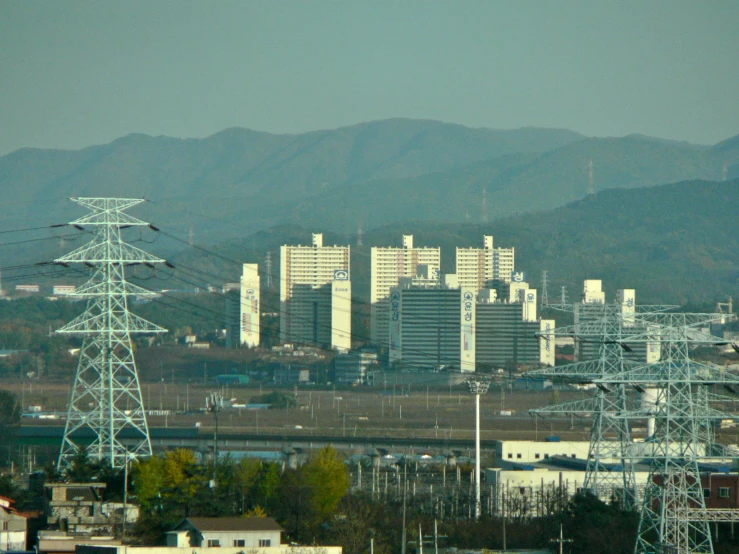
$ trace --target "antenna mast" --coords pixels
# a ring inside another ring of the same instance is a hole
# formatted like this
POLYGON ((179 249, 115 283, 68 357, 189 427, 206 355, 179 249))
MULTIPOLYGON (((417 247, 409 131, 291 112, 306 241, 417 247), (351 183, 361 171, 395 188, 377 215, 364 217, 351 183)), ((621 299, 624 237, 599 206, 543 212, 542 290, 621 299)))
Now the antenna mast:
POLYGON ((151 456, 152 450, 131 339, 133 333, 163 333, 167 330, 128 311, 128 297, 133 296, 154 296, 153 292, 125 281, 125 266, 138 263, 153 264, 166 261, 122 241, 120 229, 131 226, 143 227, 149 224, 125 213, 126 209, 141 203, 144 199, 100 198, 73 198, 75 202, 91 210, 89 214, 69 223, 76 226, 91 226, 95 228, 92 241, 54 261, 59 264, 82 263, 92 268, 90 279, 70 295, 88 298, 85 312, 55 332, 65 334, 79 335, 84 337, 68 410, 63 441, 57 467, 61 471, 71 466, 80 445, 76 442, 85 430, 92 430, 94 440, 87 448, 90 458, 109 464, 113 468, 122 468, 128 460, 151 456))
POLYGON ((594 187, 594 165, 592 157, 588 164, 588 187, 587 194, 592 196, 595 192, 594 187))
POLYGON ((484 223, 488 223, 487 195, 486 186, 484 186, 482 190, 482 206, 481 204, 482 212, 482 219, 484 223))
POLYGON ((272 288, 272 267, 271 252, 267 251, 265 260, 266 274, 266 286, 268 290, 272 288))

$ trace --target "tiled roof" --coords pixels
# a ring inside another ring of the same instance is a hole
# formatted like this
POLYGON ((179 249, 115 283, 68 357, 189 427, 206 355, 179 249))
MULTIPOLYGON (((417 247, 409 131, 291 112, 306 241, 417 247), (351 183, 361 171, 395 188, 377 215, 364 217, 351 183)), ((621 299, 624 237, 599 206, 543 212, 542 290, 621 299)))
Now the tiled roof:
POLYGON ((191 517, 186 519, 200 532, 217 531, 283 531, 279 524, 272 518, 268 517, 191 517))

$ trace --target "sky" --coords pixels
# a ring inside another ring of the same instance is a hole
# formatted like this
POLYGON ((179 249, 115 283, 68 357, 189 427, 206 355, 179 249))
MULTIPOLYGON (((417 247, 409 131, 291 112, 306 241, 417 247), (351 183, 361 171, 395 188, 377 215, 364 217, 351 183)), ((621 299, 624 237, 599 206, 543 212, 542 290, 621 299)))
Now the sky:
POLYGON ((618 136, 635 133, 708 144, 739 134, 739 1, 702 1, 459 1, 231 1, 185 0, 67 1, 0 0, 0 156, 24 146, 72 149, 107 142, 130 133, 200 138, 234 126, 276 133, 296 133, 394 117, 433 119, 470 126, 508 129, 529 126, 568 128, 590 136, 618 136))

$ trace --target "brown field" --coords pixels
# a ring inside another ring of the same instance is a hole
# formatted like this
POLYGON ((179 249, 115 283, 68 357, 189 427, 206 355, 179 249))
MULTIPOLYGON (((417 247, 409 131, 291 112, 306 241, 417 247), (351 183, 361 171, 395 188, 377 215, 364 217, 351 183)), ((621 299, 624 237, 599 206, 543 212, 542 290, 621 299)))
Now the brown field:
MULTIPOLYGON (((211 429, 214 423, 213 415, 201 412, 207 394, 220 391, 225 398, 241 403, 275 390, 297 394, 299 406, 295 408, 260 410, 225 408, 220 415, 220 430, 224 433, 244 432, 274 435, 294 434, 369 437, 395 436, 422 438, 474 438, 474 399, 462 386, 444 390, 408 390, 397 386, 395 392, 381 387, 328 390, 314 387, 280 388, 269 386, 226 386, 219 388, 197 384, 146 382, 141 387, 144 403, 150 410, 170 410, 169 416, 151 415, 148 420, 151 427, 193 427, 199 421, 203 430, 211 429)), ((551 434, 559 435, 562 439, 587 440, 591 423, 589 419, 577 417, 553 420, 535 419, 527 414, 529 409, 552 404, 553 392, 519 391, 506 391, 504 399, 498 388, 481 397, 481 439, 540 440, 551 434), (512 416, 499 416, 501 408, 514 411, 512 416)), ((25 406, 40 404, 45 411, 65 411, 72 385, 42 381, 23 382, 6 380, 0 382, 0 389, 10 390, 22 398, 25 406)), ((560 391, 559 402, 584 398, 590 393, 560 391)), ((23 419, 26 425, 62 425, 62 420, 23 419)), ((736 429, 722 430, 722 442, 737 443, 736 429)))

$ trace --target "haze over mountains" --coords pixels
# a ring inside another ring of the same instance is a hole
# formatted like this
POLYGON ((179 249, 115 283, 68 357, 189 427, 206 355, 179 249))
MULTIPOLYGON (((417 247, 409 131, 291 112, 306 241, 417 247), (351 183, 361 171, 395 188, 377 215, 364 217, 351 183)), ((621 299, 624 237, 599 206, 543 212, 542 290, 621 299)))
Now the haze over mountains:
MULTIPOLYGON (((393 119, 298 135, 277 135, 233 128, 201 140, 130 135, 107 144, 74 151, 22 149, 0 158, 0 186, 6 197, 2 231, 67 222, 83 213, 67 196, 142 196, 152 200, 131 212, 186 241, 192 228, 196 242, 242 261, 263 262, 265 252, 273 251, 273 268, 277 278, 279 244, 309 242, 311 230, 325 232, 327 243, 355 243, 358 226, 364 227, 364 246, 399 244, 401 233, 415 233, 417 245, 441 245, 445 271, 453 271, 455 246, 480 246, 483 234, 493 234, 498 245, 517 247, 517 267, 529 271, 529 279, 537 285, 542 268, 549 270, 555 296, 561 283, 575 295, 581 278, 604 278, 606 288, 636 287, 642 302, 704 302, 739 293, 738 225, 735 216, 739 192, 739 156, 739 135, 710 147, 634 135, 618 138, 587 138, 567 130, 529 128, 509 131, 470 128, 432 121, 393 119), (587 196, 589 160, 593 160, 595 196, 587 196)), ((87 240, 48 241, 49 231, 39 231, 40 242, 6 245, 1 266, 47 261, 87 240)), ((169 239, 146 248, 234 280, 239 268, 169 239)), ((369 277, 369 257, 353 247, 355 294, 362 295, 362 280, 369 277)))
POLYGON ((69 196, 142 196, 154 201, 143 214, 184 237, 192 226, 198 240, 217 242, 288 222, 335 232, 354 233, 360 221, 365 230, 404 221, 480 222, 508 215, 554 208, 584 197, 588 188, 588 163, 593 160, 595 190, 649 186, 691 179, 719 180, 739 174, 739 136, 710 147, 633 135, 620 138, 587 138, 568 130, 528 128, 515 130, 476 129, 428 120, 392 119, 297 135, 277 135, 233 128, 204 139, 180 139, 133 134, 107 144, 74 151, 22 149, 0 158, 0 188, 13 196, 5 216, 4 228, 25 227, 29 221, 63 221, 79 213, 65 198, 69 196))
MULTIPOLYGON (((536 287, 540 286, 542 269, 549 272, 551 302, 559 299, 561 285, 566 286, 570 299, 578 300, 584 278, 601 279, 610 299, 618 288, 636 288, 639 303, 701 304, 709 305, 730 295, 739 298, 739 220, 736 216, 736 207, 739 203, 739 179, 725 182, 691 181, 646 188, 607 190, 549 211, 503 218, 486 224, 411 222, 388 225, 365 233, 362 247, 355 245, 355 237, 328 232, 323 239, 330 244, 352 244, 352 270, 353 294, 361 300, 369 301, 370 246, 401 245, 401 234, 412 232, 416 246, 441 246, 442 271, 454 272, 455 247, 482 246, 483 234, 494 234, 496 245, 516 248, 516 267, 527 272, 527 279, 536 287)), ((294 225, 282 225, 242 238, 224 242, 215 251, 228 259, 262 263, 266 251, 272 252, 274 284, 279 284, 279 245, 284 244, 307 244, 313 229, 294 225)), ((174 257, 175 264, 183 264, 229 280, 237 279, 239 267, 221 258, 191 248, 174 257)))

